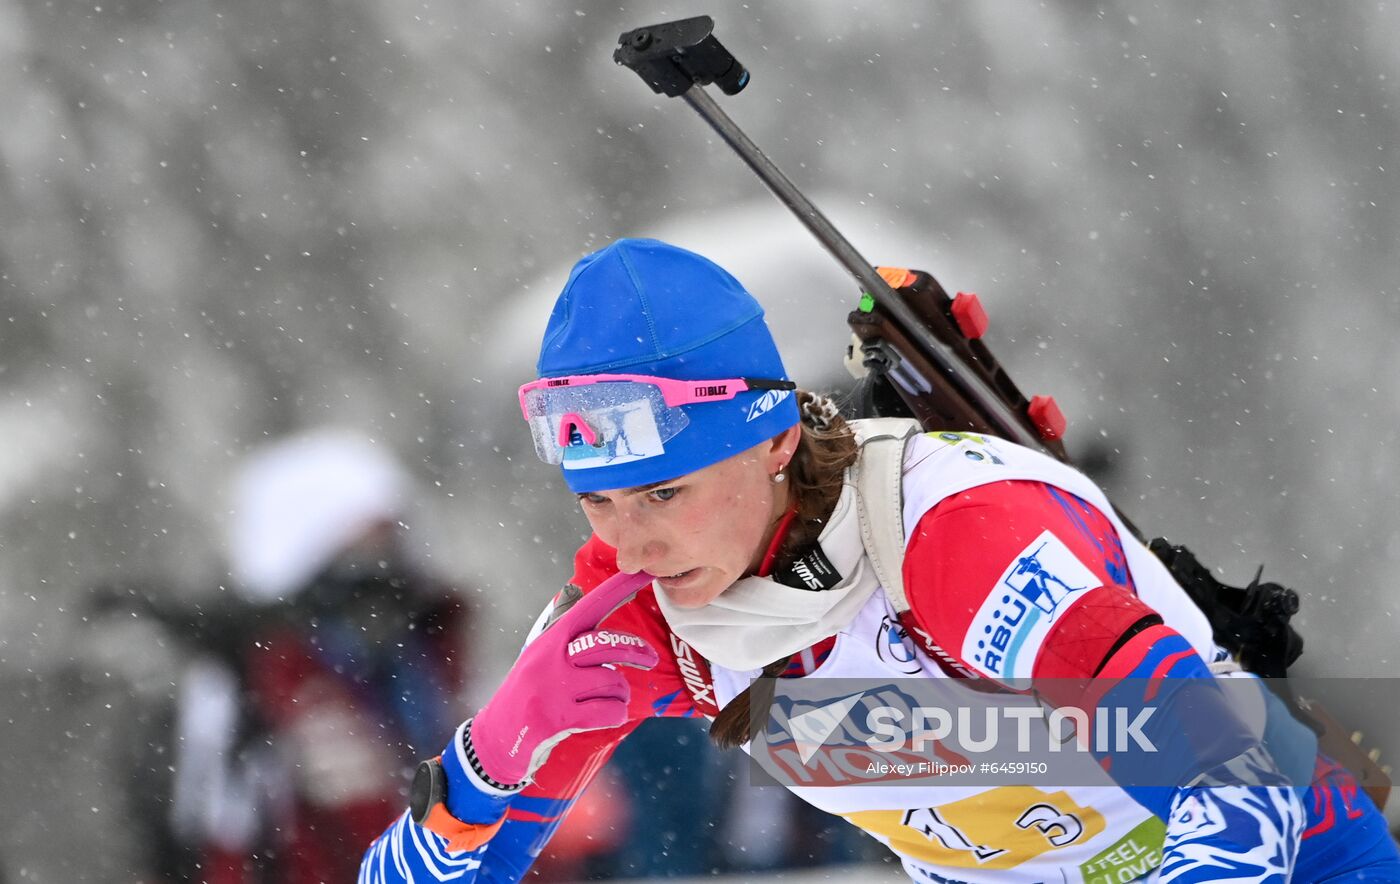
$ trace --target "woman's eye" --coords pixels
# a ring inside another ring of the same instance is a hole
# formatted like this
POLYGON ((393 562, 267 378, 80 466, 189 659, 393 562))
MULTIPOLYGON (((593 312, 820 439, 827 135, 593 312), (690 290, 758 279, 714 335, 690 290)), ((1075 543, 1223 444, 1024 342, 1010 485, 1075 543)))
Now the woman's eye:
POLYGON ((607 502, 607 498, 600 495, 588 493, 579 494, 579 500, 583 503, 592 506, 597 506, 607 502))
POLYGON ((650 494, 654 499, 660 502, 665 502, 671 500, 678 494, 680 489, 676 488, 659 488, 651 491, 650 494))

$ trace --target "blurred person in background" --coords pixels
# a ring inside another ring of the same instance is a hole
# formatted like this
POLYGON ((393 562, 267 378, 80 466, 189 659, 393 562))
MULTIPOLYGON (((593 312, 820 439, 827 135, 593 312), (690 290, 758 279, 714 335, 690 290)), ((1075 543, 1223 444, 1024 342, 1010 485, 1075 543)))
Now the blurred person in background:
POLYGON ((462 690, 468 677, 469 612, 462 595, 429 574, 411 548, 402 522, 415 490, 410 476, 383 446, 353 432, 325 429, 285 438, 249 455, 233 481, 227 553, 235 588, 246 609, 218 647, 194 660, 182 681, 179 695, 171 827, 193 853, 191 873, 208 883, 342 881, 354 878, 358 849, 403 800, 406 772, 460 716, 462 690))

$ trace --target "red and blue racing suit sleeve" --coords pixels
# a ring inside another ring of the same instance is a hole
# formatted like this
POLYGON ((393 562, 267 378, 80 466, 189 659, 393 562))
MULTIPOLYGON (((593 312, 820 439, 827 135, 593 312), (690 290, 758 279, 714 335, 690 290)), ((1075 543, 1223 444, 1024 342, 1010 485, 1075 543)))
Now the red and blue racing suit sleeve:
MULTIPOLYGON (((524 877, 578 798, 597 775, 621 741, 646 718, 658 716, 686 716, 698 714, 681 674, 683 665, 649 586, 604 621, 609 627, 639 635, 655 647, 661 661, 649 672, 624 667, 631 691, 629 720, 618 728, 573 734, 557 745, 527 787, 505 801, 505 822, 485 845, 474 851, 448 852, 443 838, 413 823, 405 812, 369 848, 362 861, 359 881, 363 884, 400 884, 404 882, 515 882, 524 877)), ((575 555, 575 572, 570 586, 587 593, 617 571, 615 552, 593 537, 575 555)), ((549 614, 541 617, 531 639, 580 595, 568 586, 550 603, 549 614)))
POLYGON ((912 617, 934 642, 971 673, 1022 688, 1029 682, 1046 703, 1088 710, 1112 707, 1143 708, 1150 699, 1154 713, 1143 727, 1157 754, 1148 754, 1129 741, 1127 751, 1094 751, 1101 765, 1128 794, 1167 824, 1160 880, 1176 882, 1218 880, 1287 881, 1296 859, 1304 815, 1299 795, 1275 769, 1258 736, 1239 718, 1202 657, 1183 636, 1138 597, 1121 539, 1106 515, 1073 494, 1039 482, 1009 481, 979 486, 943 501, 923 516, 908 540, 904 572, 912 617), (1173 785, 1163 785, 1161 770, 1173 771, 1173 785))

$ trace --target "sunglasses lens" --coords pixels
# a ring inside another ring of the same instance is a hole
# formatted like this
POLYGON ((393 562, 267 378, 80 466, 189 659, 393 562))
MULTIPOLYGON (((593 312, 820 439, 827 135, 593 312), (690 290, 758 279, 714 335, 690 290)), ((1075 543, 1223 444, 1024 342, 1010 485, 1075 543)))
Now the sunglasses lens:
POLYGON ((667 406, 659 388, 650 384, 634 382, 602 382, 593 384, 534 389, 525 394, 524 401, 537 454, 547 463, 562 464, 565 469, 584 469, 644 459, 664 453, 664 444, 688 424, 689 420, 681 409, 667 406))

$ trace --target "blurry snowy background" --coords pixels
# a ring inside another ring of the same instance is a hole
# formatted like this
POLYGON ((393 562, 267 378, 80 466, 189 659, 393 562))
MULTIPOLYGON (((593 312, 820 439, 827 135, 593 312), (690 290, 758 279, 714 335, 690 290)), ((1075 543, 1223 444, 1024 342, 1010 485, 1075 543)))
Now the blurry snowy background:
MULTIPOLYGON (((120 849, 120 823, 99 822, 110 733, 127 693, 170 691, 173 664, 137 624, 95 630, 83 616, 94 587, 117 582, 178 605, 213 604, 230 589, 223 547, 229 477, 245 453, 287 432, 329 424, 362 429, 410 466, 423 490, 409 529, 420 556, 471 594, 483 616, 478 691, 494 685, 534 615, 563 579, 586 525, 552 470, 534 460, 515 405, 552 298, 574 259, 620 235, 658 235, 701 250, 734 271, 766 304, 792 371, 811 387, 843 383, 839 355, 852 285, 683 103, 654 95, 610 57, 619 32, 665 18, 712 14, 720 38, 754 73, 750 87, 722 105, 873 262, 916 266, 982 298, 993 320, 988 340, 1027 393, 1054 393, 1071 420, 1070 451, 1108 456, 1103 482, 1145 531, 1169 536, 1239 583, 1264 573, 1304 591, 1305 673, 1389 676, 1397 667, 1400 378, 1400 157, 1400 6, 1381 4, 770 2, 568 4, 345 0, 97 0, 85 4, 0 0, 0 746, 0 877, 15 876, 44 837, 115 830, 87 841, 120 849)), ((1396 758, 1400 734, 1378 735, 1396 758)))

